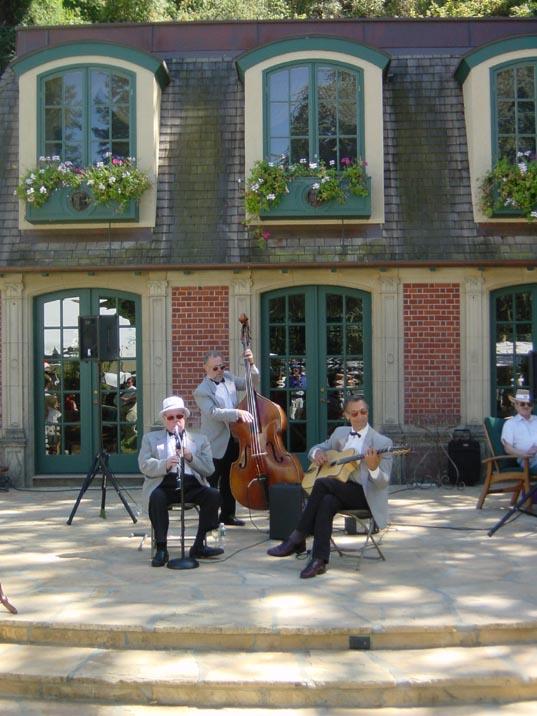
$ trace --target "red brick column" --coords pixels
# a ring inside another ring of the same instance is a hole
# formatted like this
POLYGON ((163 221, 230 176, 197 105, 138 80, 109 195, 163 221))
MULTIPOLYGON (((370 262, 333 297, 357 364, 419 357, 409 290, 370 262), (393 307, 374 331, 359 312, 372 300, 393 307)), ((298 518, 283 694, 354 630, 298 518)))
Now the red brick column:
POLYGON ((182 396, 192 413, 189 423, 194 427, 199 425, 199 411, 192 397, 193 392, 204 375, 202 363, 206 352, 213 349, 220 350, 225 361, 229 361, 229 331, 228 308, 229 294, 227 286, 215 286, 213 287, 189 287, 172 289, 172 392, 182 396))
POLYGON ((460 288, 458 284, 415 283, 403 285, 404 305, 404 378, 405 424, 457 424, 460 420, 461 388, 460 339, 460 288))

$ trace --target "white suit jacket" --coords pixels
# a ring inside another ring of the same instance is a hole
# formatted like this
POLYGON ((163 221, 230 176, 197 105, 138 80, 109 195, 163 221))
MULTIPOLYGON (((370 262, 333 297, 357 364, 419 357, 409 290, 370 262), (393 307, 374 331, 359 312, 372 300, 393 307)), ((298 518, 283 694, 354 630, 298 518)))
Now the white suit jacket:
MULTIPOLYGON (((138 458, 139 469, 145 477, 142 489, 142 505, 144 509, 148 509, 150 495, 161 483, 167 473, 166 466, 167 459, 168 431, 164 429, 144 434, 138 458)), ((192 462, 187 464, 197 479, 204 487, 209 485, 206 477, 214 472, 214 465, 209 441, 203 434, 185 431, 185 436, 194 448, 192 462)))
MULTIPOLYGON (((229 424, 238 421, 238 412, 237 407, 240 401, 237 392, 246 389, 246 378, 236 376, 226 370, 224 375, 231 399, 234 408, 226 408, 216 394, 217 385, 206 376, 194 391, 193 397, 201 412, 201 431, 210 441, 213 457, 217 459, 223 457, 229 442, 230 434, 229 424)), ((256 385, 259 380, 259 372, 256 366, 252 366, 252 375, 256 385)))
MULTIPOLYGON (((362 485, 371 512, 379 528, 384 528, 388 520, 388 495, 390 478, 393 460, 393 456, 388 454, 382 454, 379 469, 379 473, 376 478, 372 478, 364 459, 360 462, 356 470, 350 474, 349 479, 357 482, 362 485)), ((328 439, 321 443, 312 447, 309 452, 310 461, 316 449, 342 451, 352 428, 348 426, 342 426, 335 429, 328 439)), ((364 439, 363 452, 371 447, 377 450, 392 448, 393 444, 390 439, 382 435, 369 426, 368 431, 364 439)))

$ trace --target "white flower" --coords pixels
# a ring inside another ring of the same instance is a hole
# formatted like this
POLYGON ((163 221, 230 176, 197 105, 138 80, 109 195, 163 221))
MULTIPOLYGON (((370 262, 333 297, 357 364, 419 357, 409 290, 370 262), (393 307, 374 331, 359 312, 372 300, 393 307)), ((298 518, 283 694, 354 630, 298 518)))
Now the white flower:
POLYGON ((312 169, 316 169, 318 165, 317 163, 309 163, 309 168, 312 169))
POLYGON ((304 158, 301 158, 299 161, 300 164, 306 164, 307 162, 308 161, 304 158))
POLYGON ((321 179, 321 183, 325 183, 331 180, 330 179, 329 177, 324 177, 321 179))
POLYGON ((104 167, 104 163, 101 161, 102 162, 97 162, 96 165, 97 168, 100 168, 104 167))
POLYGON ((109 180, 109 184, 112 185, 116 182, 116 178, 114 176, 110 176, 108 182, 109 180))
POLYGON ((537 211, 532 211, 531 213, 531 217, 533 218, 537 218, 537 211))
POLYGON ((276 197, 275 198, 275 194, 272 193, 267 195, 267 199, 270 201, 273 201, 276 197))
POLYGON ((40 156, 38 161, 40 162, 44 162, 45 160, 45 156, 40 156))
POLYGON ((105 185, 101 183, 98 185, 98 189, 102 191, 106 190, 105 189, 105 185))
POLYGON ((41 194, 46 194, 47 192, 47 190, 45 186, 41 186, 39 190, 41 194))
POLYGON ((30 196, 34 194, 34 190, 33 188, 29 188, 27 191, 27 196, 30 196))
POLYGON ((52 161, 58 161, 59 163, 60 159, 60 156, 56 155, 53 155, 52 157, 52 161))
POLYGON ((268 166, 272 168, 273 166, 274 168, 274 162, 268 162, 268 166))
POLYGON ((320 184, 317 182, 312 185, 312 189, 316 190, 320 188, 320 184))
POLYGON ((335 164, 335 160, 330 160, 329 163, 330 166, 334 166, 335 164))
POLYGON ((523 162, 519 162, 518 167, 521 173, 524 174, 527 172, 527 164, 523 162))
POLYGON ((86 182, 86 183, 88 186, 92 186, 94 184, 94 180, 92 179, 88 179, 86 182))

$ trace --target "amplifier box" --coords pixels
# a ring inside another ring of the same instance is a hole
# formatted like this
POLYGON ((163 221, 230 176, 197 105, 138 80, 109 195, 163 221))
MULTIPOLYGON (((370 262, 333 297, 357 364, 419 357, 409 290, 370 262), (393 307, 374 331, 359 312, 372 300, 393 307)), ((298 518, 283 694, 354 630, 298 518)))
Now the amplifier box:
POLYGON ((270 512, 269 521, 269 535, 270 539, 286 540, 296 527, 302 510, 302 488, 300 484, 278 484, 269 486, 269 508, 270 512))

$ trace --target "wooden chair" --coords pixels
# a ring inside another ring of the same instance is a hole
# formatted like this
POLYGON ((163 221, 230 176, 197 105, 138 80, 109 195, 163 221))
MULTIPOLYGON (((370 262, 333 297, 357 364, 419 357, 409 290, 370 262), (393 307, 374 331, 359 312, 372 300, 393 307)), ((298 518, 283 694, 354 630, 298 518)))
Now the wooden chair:
MULTIPOLYGON (((167 539, 169 547, 171 541, 178 543, 180 549, 181 545, 181 503, 173 503, 168 507, 170 522, 167 539)), ((185 519, 189 510, 195 510, 196 518, 199 519, 199 506, 193 503, 185 502, 184 506, 185 510, 185 519)), ((155 556, 156 546, 153 527, 151 525, 151 557, 155 556)), ((187 539, 186 530, 186 518, 185 521, 185 543, 187 539)), ((198 524, 196 519, 196 530, 198 524)))
POLYGON ((491 456, 482 461, 486 468, 486 475, 482 490, 477 503, 477 509, 481 509, 487 495, 497 493, 512 493, 511 504, 515 503, 521 491, 528 493, 530 489, 530 478, 529 459, 524 457, 522 468, 516 458, 506 454, 501 441, 501 434, 505 419, 492 417, 487 417, 484 421, 485 433, 491 456))
POLYGON ((354 519, 361 527, 361 531, 355 533, 358 535, 365 535, 365 540, 360 548, 355 548, 339 547, 332 538, 332 543, 335 549, 341 557, 348 553, 358 553, 358 560, 356 566, 356 570, 360 569, 361 563, 365 553, 368 548, 374 548, 377 553, 376 559, 387 561, 375 536, 377 530, 375 522, 371 512, 367 509, 357 509, 355 510, 343 510, 338 513, 342 515, 346 518, 354 519))

